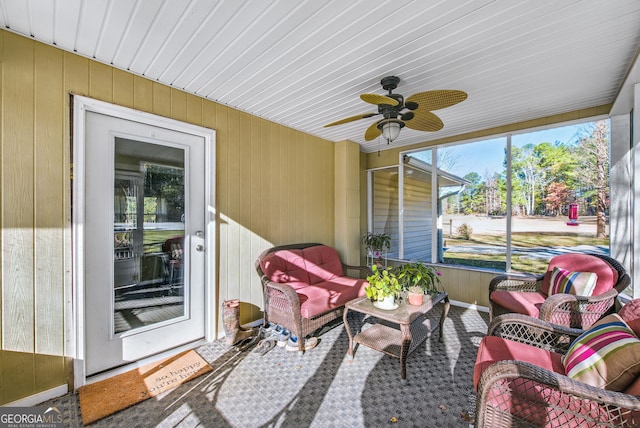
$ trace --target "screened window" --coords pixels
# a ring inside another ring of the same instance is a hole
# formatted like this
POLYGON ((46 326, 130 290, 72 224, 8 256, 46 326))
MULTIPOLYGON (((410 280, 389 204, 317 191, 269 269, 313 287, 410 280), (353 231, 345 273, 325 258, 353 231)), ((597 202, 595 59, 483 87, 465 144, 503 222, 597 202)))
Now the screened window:
POLYGON ((408 153, 404 155, 398 166, 371 172, 373 221, 370 225, 371 231, 389 233, 392 237, 392 249, 389 256, 406 260, 419 260, 500 270, 542 273, 552 256, 566 252, 585 252, 609 254, 609 121, 598 121, 408 153), (434 159, 438 168, 431 168, 434 159))

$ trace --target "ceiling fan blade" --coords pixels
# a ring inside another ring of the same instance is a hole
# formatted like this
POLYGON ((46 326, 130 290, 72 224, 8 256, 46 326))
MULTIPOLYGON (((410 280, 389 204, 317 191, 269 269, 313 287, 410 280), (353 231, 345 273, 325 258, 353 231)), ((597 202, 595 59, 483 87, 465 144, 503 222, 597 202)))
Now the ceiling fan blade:
POLYGON ((418 109, 431 111, 449 107, 466 100, 468 96, 466 92, 459 90, 432 90, 414 94, 408 97, 406 101, 409 102, 414 102, 419 105, 418 109))
POLYGON ((414 111, 414 117, 410 120, 406 120, 405 124, 408 128, 420 131, 424 131, 433 132, 441 130, 444 126, 443 122, 438 116, 431 112, 426 110, 419 110, 414 111))
POLYGON ((328 124, 324 125, 324 127, 329 127, 346 123, 361 119, 372 117, 380 113, 367 113, 365 114, 361 114, 345 118, 328 124))
POLYGON ((369 126, 365 132, 365 140, 368 141, 374 140, 376 138, 380 135, 381 135, 382 131, 377 127, 378 123, 379 122, 375 122, 370 126, 369 126))
POLYGON ((365 102, 377 105, 381 104, 385 104, 393 106, 396 106, 400 103, 395 99, 387 96, 376 94, 361 94, 360 97, 365 102))

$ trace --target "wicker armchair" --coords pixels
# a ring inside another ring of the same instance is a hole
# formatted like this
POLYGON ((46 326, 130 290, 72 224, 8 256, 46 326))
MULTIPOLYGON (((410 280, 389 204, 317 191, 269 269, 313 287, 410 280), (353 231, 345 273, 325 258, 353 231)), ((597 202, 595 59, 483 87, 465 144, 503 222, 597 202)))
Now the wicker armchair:
MULTIPOLYGON (((531 317, 514 314, 497 316, 490 324, 488 334, 481 343, 474 373, 474 384, 476 388, 476 428, 492 427, 634 427, 640 425, 640 397, 629 393, 606 390, 574 380, 551 368, 546 356, 551 356, 551 360, 559 361, 573 340, 581 334, 582 330, 562 327, 531 317), (481 355, 510 355, 503 349, 494 349, 510 342, 523 343, 519 352, 514 354, 511 358, 492 362, 482 358, 481 355), (482 349, 488 346, 494 347, 488 351, 482 349), (498 338, 490 342, 488 338, 498 338)), ((638 379, 636 381, 632 390, 637 391, 638 379)))
MULTIPOLYGON (((364 288, 367 284, 365 279, 371 272, 368 267, 348 265, 338 261, 345 276, 328 281, 334 300, 336 294, 340 292, 341 285, 347 282, 354 285, 353 290, 346 290, 346 294, 334 302, 331 308, 309 317, 304 316, 303 305, 315 296, 306 290, 305 284, 300 284, 302 273, 291 274, 291 282, 275 281, 266 274, 263 269, 263 263, 269 255, 284 251, 303 251, 310 248, 323 245, 316 243, 301 243, 272 247, 261 254, 255 262, 255 267, 263 286, 264 308, 264 325, 270 322, 281 325, 299 338, 304 338, 333 320, 341 318, 344 310, 344 305, 347 301, 364 294, 364 288), (297 281, 293 281, 295 274, 297 281)), ((303 340, 298 340, 299 352, 303 352, 303 340)), ((310 262, 306 260, 299 263, 310 262)), ((325 284, 320 282, 319 286, 325 284)))
POLYGON ((523 313, 559 325, 578 328, 588 328, 604 315, 613 311, 616 297, 630 284, 630 277, 620 263, 608 256, 596 254, 565 254, 553 258, 549 264, 548 271, 541 275, 499 275, 492 280, 489 285, 490 319, 502 314, 511 313, 523 313), (607 277, 608 284, 596 286, 596 293, 591 296, 581 296, 570 294, 558 294, 548 295, 550 278, 554 267, 567 267, 563 263, 571 264, 573 269, 592 272, 599 269, 607 275, 599 275, 598 282, 607 277))

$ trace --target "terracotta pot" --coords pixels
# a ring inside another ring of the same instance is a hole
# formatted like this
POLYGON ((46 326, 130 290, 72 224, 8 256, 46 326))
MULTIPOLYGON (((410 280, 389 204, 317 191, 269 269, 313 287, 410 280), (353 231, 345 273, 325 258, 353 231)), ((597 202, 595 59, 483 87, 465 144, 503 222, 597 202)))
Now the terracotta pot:
POLYGON ((420 293, 418 293, 408 292, 408 303, 411 305, 421 306, 423 303, 424 294, 420 293))

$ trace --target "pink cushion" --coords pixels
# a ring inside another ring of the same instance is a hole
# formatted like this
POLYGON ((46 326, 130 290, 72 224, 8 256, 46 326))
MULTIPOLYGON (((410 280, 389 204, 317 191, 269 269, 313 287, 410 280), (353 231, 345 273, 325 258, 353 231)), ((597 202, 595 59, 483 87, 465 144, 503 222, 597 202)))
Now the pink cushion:
POLYGON ((546 297, 540 293, 534 292, 521 292, 497 290, 492 292, 490 298, 493 302, 512 312, 523 314, 538 318, 541 305, 545 302, 546 297))
POLYGON ((289 283, 295 290, 309 285, 309 275, 306 269, 305 262, 302 255, 302 250, 280 250, 272 253, 263 258, 260 264, 262 270, 269 280, 279 283, 289 283))
POLYGON ((517 360, 527 362, 537 366, 557 373, 564 374, 564 368, 561 361, 562 355, 527 345, 494 336, 486 336, 481 340, 474 369, 473 383, 476 390, 481 376, 485 369, 495 362, 507 360, 517 360))
POLYGON ((605 261, 593 255, 577 253, 571 253, 554 256, 551 260, 541 286, 541 290, 545 295, 549 295, 550 281, 554 267, 558 267, 575 272, 591 272, 596 273, 598 277, 592 295, 599 295, 609 290, 614 287, 618 280, 618 274, 616 270, 605 261))
MULTIPOLYGON (((505 379, 502 386, 488 389, 487 405, 497 408, 501 411, 515 415, 520 419, 531 423, 535 426, 581 427, 588 423, 578 416, 585 413, 597 420, 608 422, 607 413, 601 410, 596 401, 580 401, 561 393, 556 389, 525 378, 505 379), (558 417, 558 409, 568 409, 567 414, 576 416, 565 419, 558 417), (503 388, 507 388, 512 392, 506 395, 503 388)), ((516 360, 526 362, 559 374, 564 374, 564 368, 562 364, 562 355, 530 346, 491 336, 487 336, 481 340, 474 370, 474 389, 477 390, 478 384, 483 371, 494 362, 508 360, 516 360)), ((624 392, 640 394, 640 379, 624 392)), ((629 418, 638 417, 637 412, 632 412, 629 418)), ((636 426, 632 423, 628 426, 636 426)))
POLYGON ((640 299, 635 299, 630 302, 626 304, 622 307, 618 313, 620 316, 622 318, 638 337, 640 337, 640 299))
POLYGON ((333 248, 328 246, 320 245, 306 248, 302 251, 303 256, 305 259, 306 266, 310 279, 310 284, 314 284, 325 281, 330 281, 336 277, 340 277, 344 275, 342 264, 337 251, 333 248))
POLYGON ((340 277, 333 280, 314 284, 297 290, 301 304, 301 314, 303 318, 311 318, 333 309, 343 306, 349 301, 365 295, 364 287, 368 285, 367 280, 347 277, 340 277))

